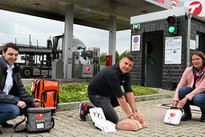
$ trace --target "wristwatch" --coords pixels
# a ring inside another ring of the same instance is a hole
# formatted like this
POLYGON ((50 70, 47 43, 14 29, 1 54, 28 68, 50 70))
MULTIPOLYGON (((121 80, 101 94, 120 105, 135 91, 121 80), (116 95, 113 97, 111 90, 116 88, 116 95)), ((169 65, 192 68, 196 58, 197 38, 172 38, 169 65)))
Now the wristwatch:
POLYGON ((136 111, 137 113, 137 109, 132 109, 132 112, 136 111))
POLYGON ((132 114, 127 118, 131 118, 133 115, 132 114))

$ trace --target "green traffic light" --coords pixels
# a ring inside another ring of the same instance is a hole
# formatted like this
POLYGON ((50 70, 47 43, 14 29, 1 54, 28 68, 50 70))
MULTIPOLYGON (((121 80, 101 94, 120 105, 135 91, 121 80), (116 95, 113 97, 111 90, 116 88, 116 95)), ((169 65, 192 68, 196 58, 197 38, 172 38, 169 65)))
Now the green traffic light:
POLYGON ((174 26, 170 26, 169 29, 169 33, 174 33, 175 31, 175 27, 174 26))

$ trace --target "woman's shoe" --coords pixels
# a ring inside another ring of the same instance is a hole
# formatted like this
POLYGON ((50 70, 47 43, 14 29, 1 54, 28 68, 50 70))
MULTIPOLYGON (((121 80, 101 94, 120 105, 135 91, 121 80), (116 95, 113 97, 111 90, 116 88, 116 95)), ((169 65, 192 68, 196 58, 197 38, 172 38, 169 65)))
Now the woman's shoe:
POLYGON ((205 114, 202 114, 200 121, 203 122, 205 122, 205 114))
POLYGON ((186 113, 182 116, 181 121, 186 121, 191 120, 192 116, 192 114, 190 113, 186 113))

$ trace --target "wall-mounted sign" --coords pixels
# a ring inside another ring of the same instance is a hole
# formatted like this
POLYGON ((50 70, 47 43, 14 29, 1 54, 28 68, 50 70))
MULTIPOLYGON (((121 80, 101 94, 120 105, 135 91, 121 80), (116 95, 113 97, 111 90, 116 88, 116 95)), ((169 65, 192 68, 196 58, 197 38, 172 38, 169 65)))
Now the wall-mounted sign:
POLYGON ((205 1, 203 0, 194 0, 186 2, 185 2, 184 6, 188 7, 189 13, 196 15, 200 17, 205 18, 205 1))
POLYGON ((195 40, 191 40, 190 38, 190 49, 191 49, 195 50, 196 48, 196 41, 195 40))
POLYGON ((178 8, 178 0, 170 0, 170 9, 173 9, 178 8))
POLYGON ((181 64, 181 57, 182 41, 182 36, 178 36, 174 37, 166 37, 165 40, 165 64, 181 64))
POLYGON ((131 47, 132 51, 140 51, 140 35, 136 35, 132 36, 132 49, 131 47))
POLYGON ((140 29, 140 24, 138 23, 134 24, 133 25, 133 29, 140 29))
POLYGON ((144 0, 151 3, 157 5, 166 9, 172 9, 180 7, 183 7, 184 6, 184 2, 181 0, 144 0))

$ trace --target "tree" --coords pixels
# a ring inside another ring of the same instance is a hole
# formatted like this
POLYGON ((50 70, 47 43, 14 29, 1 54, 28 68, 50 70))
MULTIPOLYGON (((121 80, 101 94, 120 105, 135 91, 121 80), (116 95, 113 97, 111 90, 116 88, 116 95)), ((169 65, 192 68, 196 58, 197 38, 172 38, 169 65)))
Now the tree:
POLYGON ((120 54, 119 59, 120 61, 122 59, 124 55, 129 54, 131 54, 131 52, 126 50, 124 52, 120 54))
POLYGON ((115 53, 115 63, 119 63, 120 59, 119 56, 120 56, 117 50, 115 53))
POLYGON ((107 53, 103 52, 100 56, 100 65, 106 65, 106 59, 107 53))

